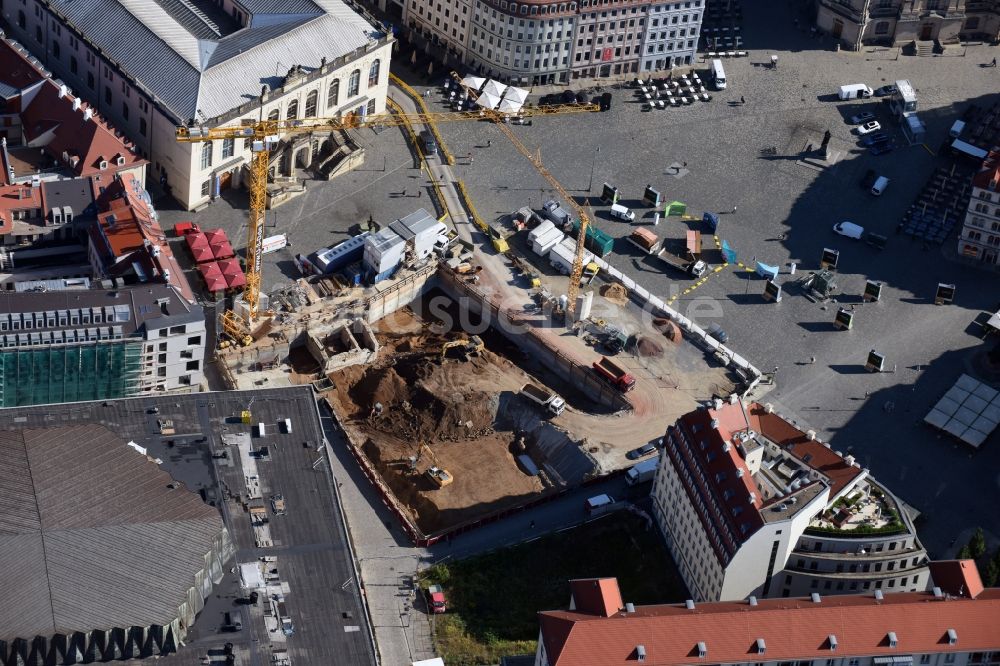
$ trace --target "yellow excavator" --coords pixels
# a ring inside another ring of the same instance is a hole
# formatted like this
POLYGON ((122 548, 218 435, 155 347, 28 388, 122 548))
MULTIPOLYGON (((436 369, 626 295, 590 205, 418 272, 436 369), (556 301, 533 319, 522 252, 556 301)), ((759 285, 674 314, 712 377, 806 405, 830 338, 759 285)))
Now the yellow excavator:
POLYGON ((467 360, 472 357, 479 355, 483 350, 485 345, 479 335, 474 335, 469 338, 462 340, 455 340, 447 342, 442 345, 440 360, 443 362, 447 355, 448 350, 455 348, 462 348, 462 360, 467 360))

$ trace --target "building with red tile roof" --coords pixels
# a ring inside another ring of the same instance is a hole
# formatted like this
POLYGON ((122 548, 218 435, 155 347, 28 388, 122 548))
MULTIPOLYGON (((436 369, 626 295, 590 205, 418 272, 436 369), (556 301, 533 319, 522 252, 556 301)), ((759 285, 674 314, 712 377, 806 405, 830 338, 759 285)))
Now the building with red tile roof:
POLYGON ((686 414, 668 429, 652 493, 654 514, 673 557, 693 597, 700 600, 742 599, 750 595, 791 597, 815 591, 840 594, 873 589, 920 591, 926 589, 929 578, 926 553, 918 542, 905 506, 875 482, 850 455, 845 456, 763 404, 744 404, 734 396, 730 401, 715 400, 711 406, 686 414))
POLYGON ((173 285, 188 302, 194 303, 194 293, 171 249, 147 194, 133 174, 126 172, 118 175, 99 197, 98 203, 101 211, 97 216, 97 221, 89 227, 89 242, 88 255, 96 275, 106 278, 122 278, 129 284, 164 282, 173 285))
POLYGON ((946 593, 956 596, 964 596, 975 598, 985 589, 982 582, 979 572, 974 560, 968 559, 964 560, 947 560, 931 562, 929 566, 935 586, 939 588, 946 593))
POLYGON ((887 595, 878 593, 797 598, 621 607, 609 616, 602 609, 621 600, 615 579, 600 579, 600 589, 607 591, 606 599, 595 601, 592 596, 577 598, 576 590, 588 581, 573 581, 571 610, 539 612, 540 631, 535 666, 625 666, 639 662, 659 666, 690 666, 704 664, 867 666, 890 665, 966 666, 970 664, 994 664, 1000 661, 1000 589, 988 589, 974 596, 955 597, 941 592, 911 592, 887 595))
POLYGON ((0 38, 0 137, 3 141, 0 181, 0 233, 33 239, 53 233, 54 229, 69 222, 83 211, 74 211, 54 210, 41 189, 42 182, 67 178, 91 178, 99 183, 110 183, 118 173, 129 173, 142 185, 145 181, 146 161, 133 150, 132 144, 63 85, 53 80, 20 44, 0 38))

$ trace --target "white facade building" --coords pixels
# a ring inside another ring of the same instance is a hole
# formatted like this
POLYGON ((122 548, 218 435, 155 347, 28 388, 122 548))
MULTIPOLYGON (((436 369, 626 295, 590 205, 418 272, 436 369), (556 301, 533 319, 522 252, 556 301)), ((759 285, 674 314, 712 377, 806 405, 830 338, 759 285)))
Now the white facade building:
POLYGON ((392 38, 339 0, 280 0, 160 3, 149 0, 27 0, 2 4, 2 25, 72 89, 133 140, 138 151, 150 160, 154 178, 187 208, 201 207, 236 180, 249 158, 249 147, 242 141, 216 141, 206 145, 176 142, 176 126, 192 123, 207 127, 236 125, 243 119, 257 119, 262 107, 264 116, 286 119, 313 116, 338 116, 349 111, 372 114, 384 112, 392 38))
POLYGON ((1000 256, 1000 152, 990 152, 981 169, 973 178, 971 195, 967 212, 958 242, 958 251, 961 256, 992 266, 998 265, 1000 256))
POLYGON ((922 591, 928 583, 927 557, 900 502, 871 480, 850 455, 845 457, 759 404, 744 405, 735 398, 731 402, 716 401, 715 407, 688 413, 668 430, 652 493, 654 514, 675 562, 694 599, 711 601, 804 594, 813 590, 831 593, 883 589, 890 591, 922 591))

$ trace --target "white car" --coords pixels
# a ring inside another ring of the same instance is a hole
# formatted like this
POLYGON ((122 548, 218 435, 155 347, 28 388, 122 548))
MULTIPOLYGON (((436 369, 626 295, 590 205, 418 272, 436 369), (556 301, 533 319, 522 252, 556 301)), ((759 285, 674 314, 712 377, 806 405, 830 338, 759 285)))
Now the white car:
POLYGON ((857 133, 863 136, 883 129, 878 121, 871 121, 857 127, 857 133))
POLYGON ((855 125, 859 125, 871 121, 875 120, 875 115, 871 112, 863 112, 853 116, 850 120, 851 124, 855 125))
POLYGON ((854 239, 861 239, 864 232, 864 228, 856 224, 849 221, 844 221, 833 226, 833 231, 838 234, 854 239))

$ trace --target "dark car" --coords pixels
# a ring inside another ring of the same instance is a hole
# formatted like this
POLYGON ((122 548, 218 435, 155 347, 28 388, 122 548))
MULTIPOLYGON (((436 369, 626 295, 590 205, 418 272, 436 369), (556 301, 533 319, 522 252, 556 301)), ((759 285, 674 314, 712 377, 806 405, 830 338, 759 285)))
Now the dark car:
POLYGON ((869 147, 869 151, 872 155, 877 156, 891 152, 895 149, 896 145, 892 142, 879 142, 869 147))
POLYGON ((720 343, 724 344, 728 342, 728 333, 717 323, 713 323, 706 329, 706 333, 720 343))
POLYGON ((629 451, 626 455, 627 458, 632 460, 640 458, 655 452, 657 448, 655 444, 651 442, 635 449, 629 451))
POLYGON ((880 97, 888 96, 893 94, 897 92, 896 86, 892 85, 887 85, 880 87, 874 91, 875 96, 880 97))
POLYGON ((883 142, 891 140, 891 137, 887 133, 883 132, 878 132, 867 136, 862 139, 862 144, 866 146, 870 146, 876 143, 883 142))

